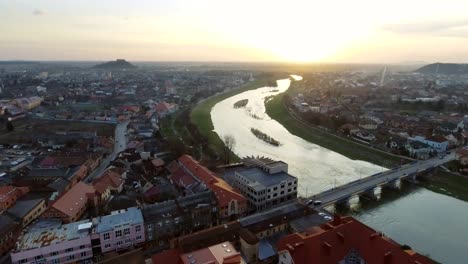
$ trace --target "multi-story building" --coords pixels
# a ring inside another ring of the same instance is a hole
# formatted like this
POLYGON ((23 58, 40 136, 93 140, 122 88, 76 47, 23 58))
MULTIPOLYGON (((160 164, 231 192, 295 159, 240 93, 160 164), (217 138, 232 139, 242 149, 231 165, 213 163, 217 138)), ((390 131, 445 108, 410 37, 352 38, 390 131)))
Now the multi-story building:
POLYGON ((133 246, 141 244, 145 242, 144 222, 141 210, 135 207, 132 207, 127 209, 116 211, 114 211, 109 215, 98 217, 93 219, 93 224, 95 227, 93 236, 93 240, 99 239, 101 252, 104 253, 117 250, 118 251, 127 249, 133 246))
POLYGON ((2 256, 7 252, 13 248, 17 239, 18 236, 21 231, 21 226, 15 221, 10 217, 4 214, 3 214, 1 215, 0 216, 0 256, 2 256))
POLYGON ((208 189, 207 191, 156 204, 146 206, 141 209, 145 223, 145 231, 147 240, 152 241, 153 247, 165 248, 169 246, 169 243, 172 238, 210 227, 217 222, 217 206, 212 192, 208 189))
POLYGON ((33 228, 19 237, 16 247, 11 254, 11 260, 13 264, 20 264, 33 263, 38 264, 75 263, 82 263, 93 256, 92 251, 90 234, 92 223, 88 220, 68 224, 55 226, 50 226, 38 228, 33 228))
POLYGON ((23 228, 25 227, 38 218, 45 212, 47 208, 46 206, 46 202, 44 198, 39 198, 29 197, 26 195, 17 201, 14 206, 7 210, 7 213, 19 222, 23 228))
POLYGON ((215 174, 188 155, 183 155, 178 159, 177 163, 171 164, 171 167, 180 167, 178 168, 172 168, 175 173, 171 177, 172 182, 192 192, 199 192, 208 189, 214 193, 218 207, 219 215, 221 222, 224 222, 238 218, 246 214, 247 208, 247 199, 235 189, 222 179, 214 175, 215 174))
POLYGON ((235 177, 233 183, 234 187, 240 190, 240 192, 248 199, 250 210, 263 210, 291 200, 297 198, 297 178, 288 174, 288 165, 282 161, 261 162, 260 161, 253 166, 234 171, 235 177))
POLYGON ((27 187, 17 187, 9 185, 7 186, 0 186, 0 211, 7 209, 11 207, 15 204, 16 200, 28 192, 29 192, 29 188, 27 187))
POLYGON ((60 218, 63 222, 68 223, 76 221, 80 219, 89 207, 97 205, 97 200, 94 187, 86 184, 83 182, 79 182, 72 188, 62 196, 54 202, 52 204, 44 215, 44 217, 51 218, 60 218))

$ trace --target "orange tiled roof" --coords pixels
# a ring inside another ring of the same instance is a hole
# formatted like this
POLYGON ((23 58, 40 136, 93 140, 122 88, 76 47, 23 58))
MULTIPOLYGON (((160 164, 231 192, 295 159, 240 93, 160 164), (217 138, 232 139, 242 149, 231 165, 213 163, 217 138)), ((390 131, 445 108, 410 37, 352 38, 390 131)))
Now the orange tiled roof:
POLYGON ((81 208, 85 207, 88 201, 88 194, 94 194, 95 190, 93 186, 88 185, 82 182, 79 182, 74 186, 53 204, 52 207, 57 210, 70 217, 72 217, 78 213, 81 208))
POLYGON ((399 244, 377 232, 364 224, 351 217, 340 218, 336 217, 333 222, 321 226, 321 230, 316 230, 312 233, 297 233, 289 235, 280 239, 277 244, 278 250, 288 250, 296 264, 316 263, 327 264, 335 264, 343 260, 346 255, 350 253, 351 249, 357 249, 360 257, 368 264, 393 263, 413 263, 428 264, 433 262, 425 257, 412 251, 403 250, 399 244))
POLYGON ((239 193, 223 180, 215 176, 214 173, 205 167, 188 155, 182 155, 178 160, 181 164, 187 168, 191 173, 205 183, 206 186, 213 191, 217 199, 219 207, 223 207, 227 206, 231 200, 236 200, 239 202, 245 202, 246 200, 244 196, 239 193))

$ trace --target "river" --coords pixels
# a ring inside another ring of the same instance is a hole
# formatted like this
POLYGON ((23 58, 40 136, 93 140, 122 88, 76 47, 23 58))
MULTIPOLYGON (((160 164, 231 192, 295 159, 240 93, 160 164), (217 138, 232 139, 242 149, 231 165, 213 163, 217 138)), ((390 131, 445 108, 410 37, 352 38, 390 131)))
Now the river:
MULTIPOLYGON (((298 190, 300 196, 308 196, 325 190, 384 170, 384 168, 367 162, 351 159, 332 151, 311 143, 291 134, 280 124, 268 116, 265 112, 265 101, 268 97, 276 95, 287 90, 291 81, 287 79, 277 80, 277 87, 263 87, 238 94, 217 103, 210 112, 215 132, 221 137, 225 135, 232 135, 236 141, 234 151, 239 157, 252 156, 263 156, 286 162, 289 166, 289 173, 297 177, 299 185, 298 190), (251 128, 257 129, 280 142, 280 146, 274 146, 259 139, 252 134, 251 128), (244 99, 248 99, 247 106, 240 108, 233 108, 234 103, 244 99)), ((376 207, 355 213, 356 217, 370 226, 385 233, 400 243, 409 245, 422 254, 427 254, 441 263, 451 263, 458 264, 460 259, 468 259, 468 244, 465 239, 468 235, 468 230, 465 226, 468 215, 468 203, 446 196, 434 193, 425 189, 419 188, 406 195, 376 207)), ((301 76, 293 76, 295 80, 300 80, 301 76)))

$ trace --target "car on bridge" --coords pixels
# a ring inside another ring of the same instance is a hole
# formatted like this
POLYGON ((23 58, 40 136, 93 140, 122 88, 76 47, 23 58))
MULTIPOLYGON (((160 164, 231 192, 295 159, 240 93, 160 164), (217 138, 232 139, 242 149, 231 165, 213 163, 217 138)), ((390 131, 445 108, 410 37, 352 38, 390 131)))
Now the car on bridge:
POLYGON ((307 200, 307 205, 315 205, 313 206, 317 205, 321 205, 322 203, 322 201, 316 200, 309 200, 308 202, 307 200))

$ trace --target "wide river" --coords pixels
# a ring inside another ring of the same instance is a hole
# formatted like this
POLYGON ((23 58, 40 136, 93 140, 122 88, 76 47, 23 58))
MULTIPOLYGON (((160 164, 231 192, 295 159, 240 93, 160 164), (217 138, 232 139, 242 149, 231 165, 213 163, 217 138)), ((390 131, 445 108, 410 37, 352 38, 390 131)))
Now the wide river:
MULTIPOLYGON (((290 85, 290 79, 277 80, 277 87, 263 87, 238 94, 217 103, 212 109, 211 114, 214 130, 219 136, 232 135, 236 141, 234 151, 239 157, 250 156, 262 156, 284 161, 289 164, 289 173, 299 178, 299 195, 308 196, 325 190, 336 185, 340 185, 384 170, 384 168, 367 162, 351 159, 332 151, 311 143, 291 134, 280 124, 268 116, 265 112, 265 100, 269 97, 286 91, 290 85), (252 134, 251 128, 258 129, 280 142, 281 146, 273 146, 259 139, 252 134), (234 103, 244 99, 248 99, 248 104, 242 108, 233 108, 234 103)), ((434 193, 425 189, 418 189, 407 194, 377 207, 356 213, 355 217, 372 227, 385 233, 400 243, 409 245, 422 254, 427 254, 441 263, 468 263, 468 229, 466 225, 468 218, 468 203, 446 196, 434 193)), ((293 76, 295 80, 300 80, 301 76, 293 76)))

